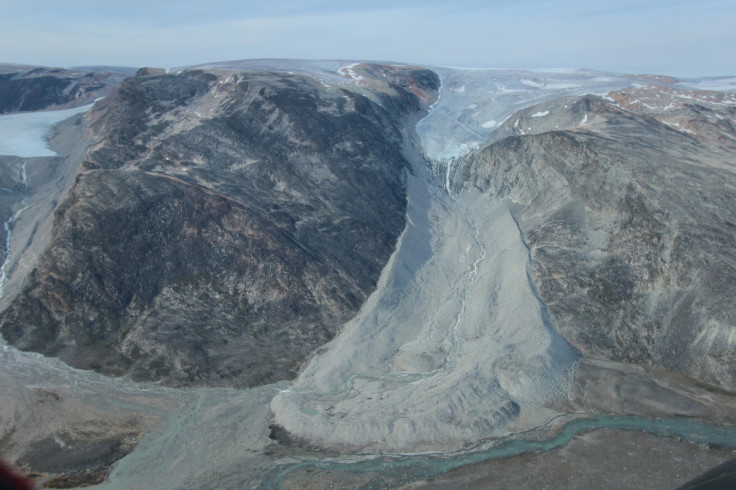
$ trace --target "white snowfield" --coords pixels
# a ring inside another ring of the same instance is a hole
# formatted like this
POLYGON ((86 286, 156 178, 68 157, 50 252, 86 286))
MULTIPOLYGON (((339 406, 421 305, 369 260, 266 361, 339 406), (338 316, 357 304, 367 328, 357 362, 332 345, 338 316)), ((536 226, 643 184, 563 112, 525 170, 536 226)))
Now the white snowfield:
POLYGON ((727 77, 716 77, 700 79, 692 79, 680 81, 675 85, 687 88, 692 88, 700 90, 708 90, 728 92, 736 92, 736 77, 729 76, 727 77))
POLYGON ((357 83, 364 79, 364 77, 357 75, 353 69, 360 63, 352 63, 352 64, 339 68, 338 71, 339 73, 352 79, 357 83))
MULTIPOLYGON (((417 127, 425 154, 432 159, 443 162, 462 155, 490 141, 493 129, 501 126, 502 122, 518 111, 544 101, 563 96, 593 94, 605 94, 610 91, 632 86, 635 82, 634 78, 621 75, 604 74, 594 71, 569 69, 561 70, 509 70, 499 69, 473 70, 432 68, 442 76, 442 85, 439 101, 427 117, 420 121, 417 127)), ((542 117, 546 115, 540 112, 533 117, 542 117)))

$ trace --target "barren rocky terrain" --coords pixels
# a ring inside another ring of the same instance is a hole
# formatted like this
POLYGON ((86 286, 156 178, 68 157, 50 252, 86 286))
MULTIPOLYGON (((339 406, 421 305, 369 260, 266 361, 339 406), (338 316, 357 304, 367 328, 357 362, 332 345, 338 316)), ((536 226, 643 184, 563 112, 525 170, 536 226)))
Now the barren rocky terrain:
MULTIPOLYGON (((164 380, 173 384, 252 386, 293 377, 298 365, 313 349, 329 340, 370 294, 404 224, 406 160, 401 152, 403 121, 427 104, 396 84, 386 84, 376 101, 339 86, 326 87, 313 79, 272 73, 205 72, 193 71, 175 75, 138 76, 125 81, 113 97, 98 104, 90 115, 89 139, 93 141, 66 199, 56 208, 53 236, 24 288, 0 319, 5 338, 18 347, 57 356, 74 366, 141 380, 164 380)), ((429 94, 439 86, 436 77, 415 68, 392 76, 421 80, 429 94)))
POLYGON ((0 114, 48 110, 56 110, 84 105, 110 94, 124 78, 133 74, 135 70, 109 67, 93 67, 74 69, 53 68, 33 66, 0 64, 0 114))
POLYGON ((507 121, 500 131, 513 134, 453 164, 450 179, 457 188, 474 187, 494 198, 508 200, 531 253, 534 276, 541 297, 550 310, 561 334, 584 355, 663 367, 727 389, 735 389, 733 318, 729 287, 736 279, 736 258, 732 244, 736 216, 732 152, 736 147, 736 107, 721 100, 733 100, 731 94, 701 98, 685 107, 677 103, 679 93, 672 94, 672 112, 660 119, 625 108, 627 90, 611 94, 625 106, 596 98, 564 99, 531 107, 507 121))
POLYGON ((736 411, 735 321, 730 294, 736 281, 736 166, 736 95, 707 89, 708 81, 581 71, 457 70, 379 63, 254 60, 169 70, 145 69, 124 80, 109 72, 3 67, 4 112, 66 108, 105 98, 53 128, 48 156, 0 156, 0 216, 5 224, 0 327, 3 336, 0 402, 0 451, 43 486, 99 485, 115 488, 170 488, 471 486, 497 488, 675 486, 734 456, 736 411), (39 84, 47 84, 53 100, 38 98, 39 84))

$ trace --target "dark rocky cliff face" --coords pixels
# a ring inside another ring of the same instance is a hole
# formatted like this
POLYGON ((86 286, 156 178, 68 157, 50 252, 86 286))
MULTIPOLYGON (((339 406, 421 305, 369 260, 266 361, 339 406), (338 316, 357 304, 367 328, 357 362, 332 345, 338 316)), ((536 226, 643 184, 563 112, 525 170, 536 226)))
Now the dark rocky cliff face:
POLYGON ((300 362, 316 347, 328 341, 371 293, 404 225, 406 161, 401 151, 406 139, 404 121, 423 110, 439 88, 439 79, 430 71, 411 68, 391 69, 364 65, 366 81, 370 70, 393 74, 391 81, 378 80, 367 98, 365 85, 326 85, 311 77, 278 73, 186 72, 176 75, 139 76, 125 80, 116 94, 96 106, 90 130, 95 141, 68 196, 56 211, 53 237, 23 291, 0 318, 4 337, 19 348, 54 355, 74 366, 172 384, 255 385, 293 376, 300 362))
POLYGON ((83 105, 110 94, 126 75, 125 73, 107 70, 102 72, 39 67, 32 68, 7 65, 0 65, 0 114, 56 109, 83 105))
POLYGON ((541 295, 554 316, 558 331, 585 355, 659 366, 685 373, 721 387, 736 388, 736 361, 732 344, 736 313, 733 308, 733 286, 736 282, 736 168, 730 156, 736 142, 733 106, 689 104, 673 114, 678 122, 662 122, 656 118, 622 109, 597 98, 590 97, 552 102, 508 119, 504 134, 524 133, 504 138, 457 163, 456 186, 473 185, 495 198, 507 198, 517 204, 516 218, 532 253, 535 279, 541 295), (528 115, 549 109, 547 120, 537 122, 528 115), (554 130, 555 120, 562 129, 554 130))

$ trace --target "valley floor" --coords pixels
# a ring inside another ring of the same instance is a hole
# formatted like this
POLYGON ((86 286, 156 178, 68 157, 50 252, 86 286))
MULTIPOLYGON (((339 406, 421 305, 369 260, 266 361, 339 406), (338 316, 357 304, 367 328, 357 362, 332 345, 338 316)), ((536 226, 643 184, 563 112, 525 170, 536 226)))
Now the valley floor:
POLYGON ((423 489, 453 489, 457 488, 478 489, 603 489, 642 488, 668 490, 676 488, 715 466, 735 457, 733 450, 685 441, 675 437, 664 437, 641 432, 610 429, 599 429, 580 433, 563 446, 542 453, 528 452, 513 456, 501 457, 459 467, 427 480, 407 484, 401 475, 391 478, 375 473, 347 473, 311 468, 290 473, 283 481, 284 489, 353 488, 374 484, 379 480, 381 487, 423 489))
MULTIPOLYGON (((472 192, 452 196, 448 178, 432 176, 417 144, 406 150, 415 168, 409 179, 408 225, 372 296, 338 336, 312 356, 296 380, 241 390, 218 388, 179 389, 115 378, 72 368, 57 360, 18 350, 0 341, 0 436, 0 449, 6 457, 37 468, 36 482, 50 485, 59 473, 75 473, 79 478, 66 480, 67 486, 95 484, 108 489, 182 488, 673 488, 736 455, 736 396, 670 372, 583 357, 558 335, 532 278, 530 255, 509 203, 472 192)), ((23 238, 20 227, 13 240, 23 238)))

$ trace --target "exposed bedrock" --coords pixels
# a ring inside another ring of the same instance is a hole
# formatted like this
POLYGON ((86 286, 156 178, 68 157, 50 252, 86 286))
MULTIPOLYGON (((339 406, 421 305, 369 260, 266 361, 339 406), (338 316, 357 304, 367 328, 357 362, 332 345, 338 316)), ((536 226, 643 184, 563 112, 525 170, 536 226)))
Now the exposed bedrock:
POLYGON ((726 123, 735 111, 729 106, 693 103, 680 109, 664 122, 650 115, 636 114, 594 96, 543 103, 511 117, 500 131, 509 136, 451 163, 448 180, 458 194, 468 187, 483 192, 492 200, 507 199, 531 252, 534 279, 542 299, 551 312, 558 330, 570 343, 587 356, 664 367, 730 390, 736 389, 736 312, 732 305, 736 274, 736 167, 729 151, 736 140, 733 124, 726 123))
POLYGON ((69 69, 0 64, 0 114, 46 110, 53 110, 84 105, 112 93, 121 80, 130 74, 126 69, 105 68, 101 67, 85 69, 69 69))
POLYGON ((387 74, 372 89, 353 83, 327 84, 313 77, 281 73, 201 72, 136 77, 125 80, 116 94, 97 104, 88 118, 93 144, 68 195, 55 212, 52 238, 21 292, 0 318, 3 337, 19 348, 57 356, 73 366, 173 384, 254 385, 292 377, 299 363, 315 348, 333 337, 339 326, 352 317, 373 289, 405 223, 407 162, 402 152, 406 122, 415 119, 432 100, 440 82, 431 71, 406 67, 360 67, 364 76, 387 74))

